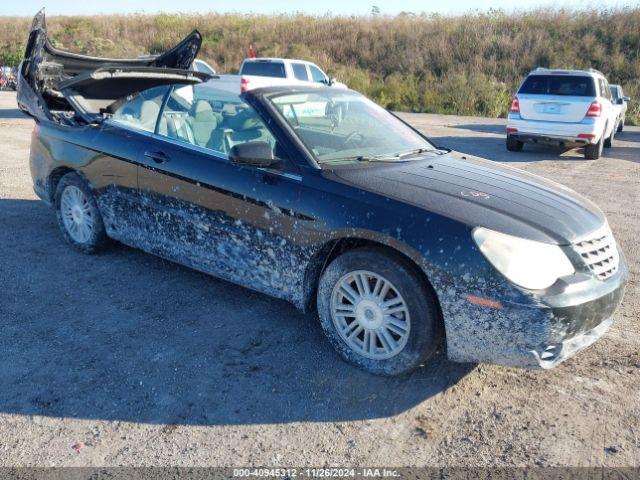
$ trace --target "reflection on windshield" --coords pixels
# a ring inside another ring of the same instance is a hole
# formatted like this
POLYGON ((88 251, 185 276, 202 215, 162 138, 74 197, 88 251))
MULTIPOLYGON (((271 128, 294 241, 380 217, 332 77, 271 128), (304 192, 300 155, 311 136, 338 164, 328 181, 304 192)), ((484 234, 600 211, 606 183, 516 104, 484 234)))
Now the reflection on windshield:
POLYGON ((359 94, 348 92, 337 93, 321 91, 322 92, 289 94, 277 96, 271 100, 307 147, 315 156, 319 163, 335 163, 341 161, 405 161, 428 151, 435 151, 435 147, 384 109, 359 94))

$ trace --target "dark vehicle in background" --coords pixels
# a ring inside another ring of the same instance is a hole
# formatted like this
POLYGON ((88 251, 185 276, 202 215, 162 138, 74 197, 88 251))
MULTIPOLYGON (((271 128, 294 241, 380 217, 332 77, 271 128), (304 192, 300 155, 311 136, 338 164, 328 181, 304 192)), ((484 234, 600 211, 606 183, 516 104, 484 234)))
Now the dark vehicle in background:
POLYGON ((17 78, 15 69, 10 67, 0 67, 0 90, 11 90, 15 91, 17 88, 17 78))
POLYGON ((19 105, 36 120, 30 159, 35 192, 54 208, 63 237, 73 246, 88 254, 99 250, 109 238, 292 303, 303 312, 316 312, 330 342, 344 358, 373 373, 390 375, 404 373, 428 361, 444 334, 449 358, 463 362, 485 361, 530 368, 550 368, 596 340, 610 327, 627 279, 626 264, 602 213, 594 204, 561 185, 505 166, 438 147, 401 120, 356 92, 326 87, 276 86, 242 93, 216 88, 216 78, 188 70, 199 49, 200 35, 195 31, 175 48, 152 60, 98 60, 54 50, 47 40, 42 14, 35 21, 20 73, 19 105))
POLYGON ((626 120, 627 103, 630 101, 630 97, 624 95, 623 88, 619 85, 610 84, 610 87, 614 104, 616 105, 618 113, 617 132, 622 132, 624 128, 625 118, 626 120))

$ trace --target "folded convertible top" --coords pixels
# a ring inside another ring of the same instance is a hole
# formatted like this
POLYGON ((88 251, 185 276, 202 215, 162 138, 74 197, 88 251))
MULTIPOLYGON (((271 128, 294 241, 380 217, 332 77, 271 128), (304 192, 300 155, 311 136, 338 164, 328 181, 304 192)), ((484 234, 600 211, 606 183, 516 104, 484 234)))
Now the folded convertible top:
POLYGON ((66 52, 53 47, 47 36, 44 8, 34 18, 23 61, 19 70, 17 103, 19 107, 28 114, 39 120, 47 119, 69 124, 77 114, 86 121, 93 115, 101 112, 120 99, 154 86, 175 83, 197 83, 208 80, 208 75, 189 69, 200 48, 202 37, 196 29, 174 47, 159 55, 128 59, 99 58, 66 52))

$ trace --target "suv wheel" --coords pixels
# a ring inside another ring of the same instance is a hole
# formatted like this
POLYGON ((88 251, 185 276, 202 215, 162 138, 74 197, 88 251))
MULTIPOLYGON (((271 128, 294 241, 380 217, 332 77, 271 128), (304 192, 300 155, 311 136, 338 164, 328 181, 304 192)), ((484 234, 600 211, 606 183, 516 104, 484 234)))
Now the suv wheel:
POLYGON ((605 141, 601 137, 597 144, 587 144, 584 148, 584 155, 585 159, 595 160, 600 158, 603 150, 603 142, 605 141))
POLYGON ((506 143, 506 147, 508 151, 518 152, 522 151, 524 143, 511 136, 507 136, 506 143))
POLYGON ((92 253, 100 249, 106 242, 107 238, 102 218, 90 189, 81 177, 75 173, 69 173, 62 177, 57 186, 55 197, 55 206, 58 223, 64 237, 72 246, 85 253, 92 253))
POLYGON ((619 123, 617 129, 617 131, 618 133, 623 132, 625 119, 623 118, 622 118, 619 123))
POLYGON ((383 375, 396 375, 410 371, 426 361, 436 349, 439 338, 439 313, 435 297, 425 283, 402 258, 372 249, 359 249, 345 253, 333 261, 322 274, 317 296, 318 313, 324 332, 335 349, 348 361, 371 373, 383 375))

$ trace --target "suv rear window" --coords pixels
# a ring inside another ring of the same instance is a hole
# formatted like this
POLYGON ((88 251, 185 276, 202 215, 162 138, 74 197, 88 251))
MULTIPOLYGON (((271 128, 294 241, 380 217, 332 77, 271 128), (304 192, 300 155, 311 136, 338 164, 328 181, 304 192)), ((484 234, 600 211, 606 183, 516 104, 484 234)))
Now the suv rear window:
POLYGON ((283 62, 245 62, 242 68, 241 74, 246 75, 251 75, 281 78, 286 78, 285 68, 283 62))
POLYGON ((571 75, 531 75, 525 81, 518 92, 524 94, 540 94, 553 95, 576 96, 585 96, 596 97, 595 83, 592 77, 571 75))

